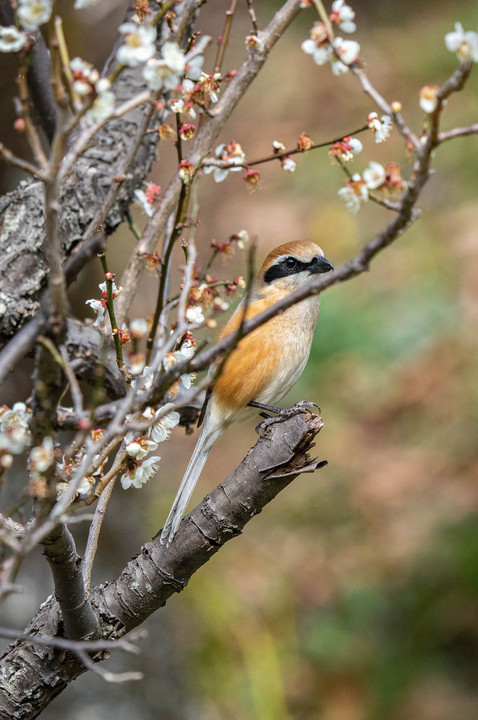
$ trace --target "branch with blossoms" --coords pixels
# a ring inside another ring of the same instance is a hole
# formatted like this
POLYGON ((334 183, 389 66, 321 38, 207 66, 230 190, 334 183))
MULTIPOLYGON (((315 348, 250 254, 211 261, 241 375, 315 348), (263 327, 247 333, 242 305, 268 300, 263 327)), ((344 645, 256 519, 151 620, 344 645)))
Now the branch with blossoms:
MULTIPOLYGON (((464 31, 460 23, 445 38, 446 47, 458 56, 459 66, 444 85, 427 85, 419 91, 419 103, 426 117, 425 131, 414 132, 397 102, 387 102, 368 77, 358 43, 341 36, 356 31, 355 12, 342 0, 333 1, 329 14, 320 0, 286 0, 261 30, 251 0, 243 5, 253 31, 244 39, 246 58, 238 69, 228 67, 228 42, 240 4, 231 0, 214 60, 208 64, 204 54, 210 38, 197 30, 200 0, 158 3, 131 2, 110 60, 101 73, 82 58, 70 58, 62 24, 50 0, 20 0, 11 25, 0 28, 0 51, 17 54, 21 98, 15 128, 25 133, 33 160, 24 160, 0 144, 0 158, 32 177, 4 203, 0 248, 14 259, 15 273, 0 296, 0 334, 13 337, 0 354, 1 380, 29 351, 34 354, 34 377, 27 401, 0 408, 0 475, 7 484, 25 456, 22 474, 26 480, 14 512, 0 514, 0 537, 5 546, 1 567, 1 598, 18 591, 24 557, 41 544, 52 571, 55 593, 32 622, 27 634, 74 639, 118 637, 131 629, 183 587, 191 575, 295 476, 322 466, 307 454, 323 420, 295 417, 268 432, 223 487, 201 503, 182 524, 173 543, 163 547, 154 539, 107 589, 90 589, 90 579, 111 492, 135 492, 158 476, 160 443, 168 441, 186 411, 194 416, 210 380, 197 381, 197 373, 224 358, 243 337, 295 303, 367 271, 376 255, 398 239, 419 216, 418 201, 431 172, 432 156, 442 143, 477 133, 478 124, 442 131, 441 120, 447 101, 467 84, 473 62, 478 61, 478 34, 464 31), (369 199, 393 212, 393 219, 345 265, 317 279, 242 324, 239 332, 212 345, 197 342, 197 331, 214 331, 233 298, 247 285, 243 276, 233 276, 222 261, 241 253, 250 240, 246 230, 235 228, 223 239, 208 238, 204 262, 197 260, 198 187, 227 180, 229 173, 242 172, 248 187, 260 187, 260 165, 273 162, 285 172, 299 171, 298 156, 322 148, 346 178, 337 192, 354 215, 369 199), (272 152, 250 160, 238 139, 219 143, 219 135, 281 36, 303 7, 320 16, 301 48, 317 66, 329 65, 337 79, 350 70, 373 104, 367 117, 357 119, 358 129, 317 144, 303 131, 292 148, 271 137, 272 152), (34 98, 23 76, 43 24, 50 52, 57 122, 49 144, 35 125, 34 98), (377 144, 385 142, 394 130, 403 138, 414 165, 407 177, 395 161, 383 166, 372 158, 361 173, 349 170, 365 147, 356 135, 371 134, 377 144), (80 269, 95 261, 105 277, 86 304, 97 316, 72 321, 66 295, 80 269), (177 153, 162 188, 146 179, 159 145, 172 142, 177 153), (135 247, 126 265, 121 267, 107 240, 121 221, 130 228, 135 247), (142 317, 130 317, 130 307, 144 273, 150 273, 158 292, 142 317), (78 556, 73 529, 75 521, 90 522, 85 562, 78 556), (26 286, 22 253, 27 245, 39 260, 32 282, 26 286), (133 201, 145 211, 138 228, 130 211, 133 201), (174 251, 181 250, 180 282, 174 281, 174 251), (79 325, 85 332, 85 342, 75 341, 79 325), (14 226, 11 213, 21 207, 14 226)), ((23 636, 0 662, 0 711, 16 717, 33 717, 63 688, 93 662, 78 652, 65 669, 63 658, 46 657, 23 636)), ((92 0, 75 0, 77 10, 90 4, 92 0)))

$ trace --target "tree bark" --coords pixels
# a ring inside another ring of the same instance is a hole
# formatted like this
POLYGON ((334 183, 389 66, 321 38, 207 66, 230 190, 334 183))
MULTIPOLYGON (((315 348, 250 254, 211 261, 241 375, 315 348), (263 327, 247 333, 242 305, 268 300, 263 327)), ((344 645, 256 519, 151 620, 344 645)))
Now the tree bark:
MULTIPOLYGON (((246 524, 302 472, 312 472, 326 463, 311 459, 308 453, 324 422, 319 416, 301 413, 276 423, 266 431, 234 472, 202 501, 183 521, 171 545, 160 544, 160 533, 142 547, 138 555, 128 563, 115 582, 94 588, 90 600, 98 619, 99 635, 103 640, 118 639, 139 625, 150 615, 165 604, 172 595, 183 590, 192 575, 230 540, 240 535, 246 524)), ((0 718, 12 720, 33 720, 64 688, 86 670, 79 658, 73 653, 38 645, 23 639, 14 643, 0 661, 0 718)), ((64 629, 58 604, 51 596, 43 605, 25 632, 32 636, 64 636, 64 629)), ((102 660, 101 653, 95 659, 102 660)))
MULTIPOLYGON (((40 305, 40 293, 45 284, 48 270, 43 251, 45 235, 44 220, 44 189, 41 181, 30 179, 21 182, 16 189, 0 199, 0 348, 38 312, 40 305)), ((94 223, 130 149, 133 139, 137 137, 150 109, 147 103, 122 117, 108 122, 96 135, 90 146, 77 161, 62 186, 60 225, 65 259, 71 255, 94 223)), ((125 219, 127 207, 132 203, 134 189, 145 180, 154 160, 159 137, 157 133, 143 134, 139 149, 121 186, 116 201, 108 214, 105 228, 109 234, 125 219)), ((140 68, 127 68, 113 84, 118 105, 133 97, 145 87, 140 68)), ((186 0, 177 6, 178 22, 183 18, 189 21, 194 17, 196 7, 201 3, 197 0, 186 0)), ((103 70, 102 76, 108 76, 116 65, 116 49, 123 40, 118 40, 103 70)), ((125 19, 129 20, 135 12, 135 0, 130 0, 125 19)), ((161 32, 158 32, 158 48, 161 43, 161 32)))

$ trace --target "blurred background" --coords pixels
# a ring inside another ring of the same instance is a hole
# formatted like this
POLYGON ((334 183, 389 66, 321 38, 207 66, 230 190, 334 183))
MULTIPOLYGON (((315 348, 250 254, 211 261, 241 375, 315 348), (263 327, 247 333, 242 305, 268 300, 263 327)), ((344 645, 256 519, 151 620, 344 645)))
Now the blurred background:
MULTIPOLYGON (((422 217, 400 240, 374 260, 370 273, 325 292, 311 359, 301 380, 283 402, 284 407, 305 398, 320 404, 325 422, 315 452, 330 465, 313 475, 301 476, 194 578, 185 592, 148 620, 140 657, 117 655, 108 663, 109 670, 143 670, 144 681, 110 687, 91 673, 71 685, 42 715, 46 720, 90 720, 114 716, 119 720, 474 720, 478 714, 478 263, 477 136, 444 145, 436 152, 433 175, 420 202, 422 217)), ((216 185, 210 175, 201 181, 199 200, 201 222, 196 239, 201 256, 207 259, 211 240, 223 241, 244 228, 258 242, 258 261, 276 244, 305 237, 319 243, 335 266, 351 258, 392 216, 370 202, 353 218, 336 193, 343 183, 342 171, 330 163, 325 149, 299 156, 293 175, 272 162, 261 169, 261 188, 250 194, 239 172, 216 185)), ((239 141, 249 160, 269 154, 273 139, 292 147, 303 130, 319 143, 359 128, 374 108, 350 73, 335 79, 328 66, 318 67, 299 48, 317 15, 305 9, 275 48, 267 65, 225 128, 219 142, 239 141)), ((355 2, 357 34, 370 80, 389 101, 400 100, 407 123, 419 134, 424 121, 417 96, 423 84, 442 84, 456 67, 456 57, 445 48, 444 36, 460 20, 466 30, 478 30, 478 7, 473 0, 355 2)), ((162 447, 160 474, 141 491, 116 489, 108 511, 93 581, 113 580, 141 544, 161 528, 197 437, 179 428, 162 447)), ((102 67, 126 4, 104 0, 95 9, 73 13, 63 1, 71 53, 102 67)), ((253 426, 233 427, 213 450, 195 495, 196 502, 238 464, 256 438, 253 426)), ((21 580, 26 593, 10 599, 3 612, 3 625, 21 628, 52 588, 40 554, 30 557, 21 580)), ((406 176, 411 165, 397 132, 382 146, 362 134, 364 149, 350 169, 361 172, 371 160, 400 163, 406 176)), ((476 68, 465 91, 452 97, 443 116, 444 130, 478 121, 476 68)), ((240 3, 223 69, 237 68, 245 57, 244 38, 250 27, 245 3, 240 3)), ((82 319, 89 314, 83 300, 95 296, 102 272, 97 262, 74 287, 71 296, 74 311, 82 319)), ((22 154, 21 138, 13 138, 8 70, 2 57, 3 135, 6 143, 22 154)), ((198 28, 215 38, 220 33, 229 0, 221 0, 203 8, 198 28)), ((110 240, 110 263, 119 275, 135 241, 124 227, 110 240)), ((135 301, 132 317, 150 315, 157 281, 149 275, 135 301)), ((24 366, 3 393, 2 403, 29 396, 29 368, 24 366)), ((176 158, 164 141, 151 179, 165 186, 176 158)), ((219 259, 214 271, 229 277, 245 273, 245 254, 237 253, 224 267, 219 259)), ((255 3, 259 26, 264 26, 280 2, 255 3)), ((2 169, 2 191, 14 187, 19 177, 2 169)), ((140 227, 145 221, 138 208, 134 215, 140 227)))

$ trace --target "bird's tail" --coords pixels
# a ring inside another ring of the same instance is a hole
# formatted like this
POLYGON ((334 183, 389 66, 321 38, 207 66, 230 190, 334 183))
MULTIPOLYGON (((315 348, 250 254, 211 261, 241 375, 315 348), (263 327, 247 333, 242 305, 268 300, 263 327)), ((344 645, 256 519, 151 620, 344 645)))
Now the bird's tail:
POLYGON ((189 501, 205 463, 212 445, 209 434, 205 433, 205 425, 203 429, 194 450, 171 509, 161 534, 160 542, 169 544, 172 540, 178 528, 189 501))

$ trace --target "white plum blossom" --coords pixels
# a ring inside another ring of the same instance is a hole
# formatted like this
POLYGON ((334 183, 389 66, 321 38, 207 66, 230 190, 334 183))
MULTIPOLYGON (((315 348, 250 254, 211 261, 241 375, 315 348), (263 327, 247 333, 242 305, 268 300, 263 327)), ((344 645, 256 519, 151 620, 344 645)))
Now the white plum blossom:
POLYGON ((144 394, 149 391, 152 387, 154 382, 155 376, 153 369, 149 366, 145 366, 141 374, 133 380, 131 384, 131 388, 138 394, 144 394))
POLYGON ((163 60, 155 58, 150 58, 144 66, 142 74, 148 86, 152 90, 157 91, 164 88, 169 89, 173 89, 178 83, 177 77, 163 60))
MULTIPOLYGON (((2 454, 2 466, 7 467, 3 461, 6 456, 2 453, 15 454, 19 454, 23 452, 30 440, 29 421, 30 414, 26 405, 22 402, 16 402, 10 410, 7 406, 0 407, 0 454, 2 454)), ((11 461, 6 460, 7 465, 11 464, 11 461)))
MULTIPOLYGON (((75 473, 78 469, 83 459, 83 451, 79 450, 75 455, 68 463, 64 454, 61 461, 56 463, 57 468, 63 480, 58 482, 56 488, 58 497, 66 492, 72 480, 76 482, 75 473)), ((81 495, 85 496, 89 494, 97 479, 102 477, 104 467, 108 461, 108 457, 102 458, 101 454, 97 454, 91 459, 94 469, 91 475, 82 477, 80 481, 76 486, 76 492, 81 495)), ((95 431, 101 434, 103 431, 95 431)))
POLYGON ((110 89, 110 84, 109 80, 105 78, 101 78, 96 82, 95 89, 97 93, 97 97, 92 106, 85 115, 83 120, 85 125, 90 125, 104 121, 114 112, 116 99, 114 94, 110 89))
POLYGON ((126 453, 132 457, 136 457, 141 454, 142 450, 141 444, 135 440, 132 441, 128 442, 127 442, 125 446, 125 449, 126 453))
POLYGON ((136 376, 140 375, 142 373, 145 366, 145 354, 141 353, 131 355, 129 359, 130 361, 129 367, 131 375, 136 376))
POLYGON ((2 448, 0 444, 0 467, 4 469, 7 469, 11 467, 13 463, 13 456, 8 452, 2 451, 2 448))
POLYGON ((319 66, 324 64, 331 60, 333 53, 332 47, 329 43, 319 46, 311 37, 303 42, 301 46, 303 51, 307 54, 312 55, 314 62, 319 66))
MULTIPOLYGON (((172 112, 176 114, 181 113, 189 118, 194 120, 197 116, 196 112, 192 104, 193 103, 186 102, 181 98, 180 98, 170 100, 169 105, 172 112)), ((184 91, 185 85, 190 82, 192 82, 187 80, 183 80, 182 87, 184 91)))
POLYGON ((368 125, 374 133, 376 143, 382 143, 389 137, 393 124, 389 115, 382 115, 380 119, 375 111, 368 114, 368 125))
POLYGON ((347 72, 348 66, 357 60, 360 52, 360 45, 356 41, 348 40, 343 40, 340 36, 334 40, 334 47, 340 59, 338 60, 333 56, 331 65, 334 74, 339 75, 347 72))
POLYGON ((348 33, 352 33, 356 31, 356 26, 353 20, 355 16, 355 12, 349 6, 344 4, 344 0, 335 0, 332 5, 332 13, 330 18, 332 22, 339 26, 342 31, 348 33))
POLYGON ((423 109, 425 113, 429 114, 433 112, 437 105, 437 93, 440 89, 438 85, 426 85, 421 88, 419 95, 419 106, 423 109))
POLYGON ((29 441, 29 432, 20 426, 16 426, 8 429, 8 430, 0 432, 0 453, 21 454, 24 450, 29 441))
POLYGON ((353 160, 354 156, 362 151, 363 145, 359 139, 347 136, 335 143, 329 148, 329 152, 332 162, 348 162, 353 160))
POLYGON ((201 72, 198 78, 190 76, 192 79, 187 78, 183 80, 182 87, 184 95, 186 99, 185 108, 185 112, 194 117, 191 112, 192 105, 194 101, 192 96, 198 93, 203 96, 204 101, 207 97, 213 103, 217 103, 219 98, 219 93, 218 82, 221 76, 215 75, 211 76, 203 72, 201 72))
POLYGON ((19 0, 18 8, 17 12, 20 23, 24 29, 33 32, 38 30, 39 26, 47 22, 51 16, 52 6, 52 0, 19 0))
POLYGON ((135 318, 130 323, 129 327, 134 339, 138 340, 144 337, 148 334, 149 330, 149 326, 147 321, 143 318, 135 318))
POLYGON ((175 88, 180 82, 186 68, 186 59, 184 53, 175 42, 168 42, 163 45, 161 51, 162 59, 153 58, 149 59, 143 70, 143 76, 151 90, 157 91, 162 89, 171 90, 175 88))
POLYGON ((111 81, 107 78, 99 78, 95 84, 95 89, 98 95, 100 95, 110 90, 111 86, 111 81))
POLYGON ((75 57, 70 62, 70 68, 74 78, 73 88, 78 95, 85 96, 91 93, 93 87, 100 77, 98 71, 94 69, 93 65, 85 61, 79 57, 75 57))
POLYGON ((186 340, 182 345, 179 351, 180 356, 181 355, 183 359, 190 359, 194 356, 196 349, 196 344, 190 340, 186 340))
POLYGON ((221 167, 214 165, 207 165, 203 166, 204 173, 207 174, 213 173, 215 182, 219 183, 225 179, 229 172, 234 172, 241 171, 245 160, 245 155, 240 144, 234 141, 227 144, 222 144, 216 147, 215 152, 216 157, 231 167, 221 167))
POLYGON ((286 157, 281 161, 281 165, 284 170, 288 172, 294 172, 296 169, 296 162, 290 157, 286 157))
MULTIPOLYGON (((113 280, 112 285, 112 291, 113 297, 115 297, 121 293, 123 289, 121 286, 118 288, 113 280)), ((106 281, 104 282, 99 284, 98 286, 102 293, 105 295, 107 294, 107 286, 106 281)))
POLYGON ((222 168, 212 165, 208 165, 203 168, 205 174, 209 174, 213 173, 213 176, 216 183, 222 182, 227 177, 229 170, 228 168, 222 168))
POLYGON ((189 323, 196 324, 200 324, 204 322, 204 318, 203 309, 199 306, 189 307, 186 311, 186 318, 189 323))
POLYGON ((214 309, 220 311, 224 312, 225 311, 229 308, 229 303, 222 298, 221 297, 218 297, 214 298, 214 309))
POLYGON ((11 409, 5 408, 7 407, 0 408, 0 430, 4 432, 14 427, 20 427, 24 429, 28 428, 30 414, 29 413, 26 404, 22 402, 18 402, 13 405, 11 409))
POLYGON ((338 190, 338 195, 344 200, 349 211, 354 215, 359 211, 362 202, 368 201, 368 190, 365 182, 359 174, 354 174, 351 178, 346 180, 346 186, 338 190))
POLYGON ((245 44, 248 49, 252 51, 256 51, 262 53, 263 53, 265 49, 265 45, 262 39, 260 39, 256 34, 252 34, 247 36, 245 40, 245 44))
POLYGON ((188 77, 192 80, 196 81, 200 79, 202 74, 202 68, 204 61, 204 57, 200 55, 196 55, 192 56, 186 56, 186 73, 188 77))
POLYGON ((96 299, 89 299, 84 302, 87 304, 97 313, 97 317, 94 323, 93 322, 93 327, 99 327, 101 323, 105 318, 106 306, 106 302, 96 299))
POLYGON ((181 383, 186 390, 189 390, 194 382, 196 378, 196 374, 194 373, 188 373, 181 375, 180 379, 181 383))
POLYGON ((25 32, 19 30, 14 26, 2 26, 0 29, 0 52, 17 52, 27 45, 28 41, 28 37, 25 32))
POLYGON ((119 32, 125 36, 125 42, 117 51, 116 58, 119 63, 131 67, 135 67, 147 61, 155 55, 155 48, 156 30, 154 27, 145 25, 138 25, 132 22, 123 23, 119 28, 119 32))
POLYGON ((363 146, 361 142, 358 138, 355 138, 351 137, 348 142, 348 143, 350 147, 350 152, 354 155, 358 154, 363 151, 363 146))
POLYGON ((168 403, 161 408, 155 413, 155 417, 159 417, 150 428, 148 432, 151 436, 154 442, 157 443, 163 442, 168 438, 171 433, 172 429, 178 425, 180 420, 180 416, 178 412, 171 410, 165 413, 166 410, 173 407, 172 403, 168 403))
MULTIPOLYGON (((169 106, 172 112, 176 114, 181 113, 183 113, 185 106, 184 100, 181 98, 174 98, 169 102, 169 106)), ((196 117, 196 113, 194 113, 194 117, 196 117)))
POLYGON ((184 75, 186 64, 186 59, 184 53, 180 48, 178 44, 174 42, 166 42, 161 49, 161 55, 170 68, 172 72, 179 76, 184 75))
POLYGON ((44 436, 41 446, 34 447, 30 452, 30 466, 32 473, 40 474, 44 473, 52 464, 54 459, 53 449, 54 451, 53 441, 50 436, 44 436))
POLYGON ((348 66, 357 60, 360 52, 360 46, 356 41, 346 40, 338 36, 334 41, 333 48, 330 41, 327 28, 323 22, 315 23, 310 33, 311 37, 303 42, 301 46, 304 52, 312 56, 315 64, 322 65, 330 61, 333 74, 338 75, 347 72, 348 66))
POLYGON ((93 67, 92 64, 85 61, 81 58, 77 56, 70 61, 70 68, 73 72, 88 76, 93 67))
POLYGON ((468 61, 478 62, 478 33, 471 31, 465 32, 461 23, 456 22, 455 25, 455 31, 445 34, 445 44, 448 50, 452 52, 456 52, 458 59, 462 62, 470 62, 468 61))
POLYGON ((150 452, 156 450, 158 446, 157 442, 151 441, 144 437, 135 437, 134 432, 129 432, 125 437, 125 449, 127 454, 131 457, 133 457, 137 460, 141 460, 150 452))
POLYGON ((82 478, 77 488, 77 492, 81 495, 88 495, 90 492, 95 482, 94 476, 88 476, 83 478, 82 478))
POLYGON ((121 478, 121 485, 125 490, 131 487, 140 488, 156 473, 157 466, 161 458, 157 456, 153 456, 143 461, 138 461, 132 469, 127 470, 125 474, 121 478))
POLYGON ((242 229, 236 234, 237 240, 236 239, 237 247, 242 250, 248 244, 250 239, 249 234, 246 230, 242 229))
POLYGON ((77 9, 82 9, 90 7, 95 5, 99 3, 100 0, 75 0, 74 8, 77 9))
MULTIPOLYGON (((82 478, 77 488, 77 492, 81 495, 88 496, 95 482, 95 478, 92 476, 87 476, 82 478)), ((61 482, 61 481, 57 483, 56 489, 57 491, 57 496, 59 497, 66 492, 69 486, 69 482, 61 482)), ((61 469, 61 464, 57 462, 57 466, 61 469)))
MULTIPOLYGON (((184 361, 192 358, 195 352, 195 344, 189 340, 183 343, 181 350, 167 353, 163 361, 163 366, 165 370, 169 370, 177 364, 184 361)), ((180 378, 181 383, 185 389, 190 389, 190 388, 196 377, 196 373, 184 373, 180 378)))
POLYGON ((370 161, 368 168, 365 169, 362 174, 363 180, 364 180, 368 190, 374 190, 378 188, 383 185, 386 179, 386 172, 384 167, 379 163, 375 161, 370 161))
POLYGON ((143 210, 148 217, 152 217, 154 213, 152 204, 150 203, 148 198, 143 190, 139 189, 135 189, 134 194, 138 202, 141 206, 143 210))
POLYGON ((272 143, 273 149, 277 152, 282 152, 286 150, 286 149, 285 145, 282 142, 275 140, 272 143))

